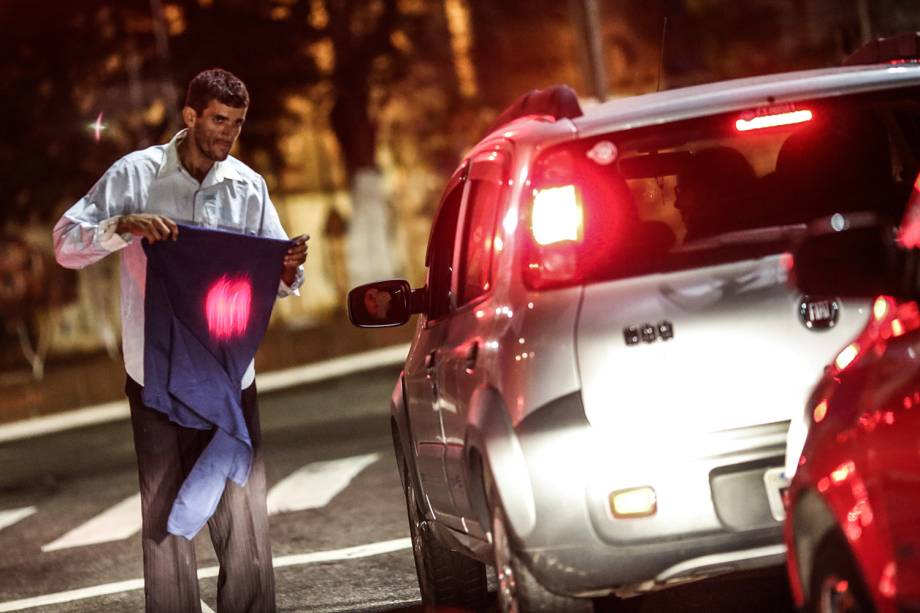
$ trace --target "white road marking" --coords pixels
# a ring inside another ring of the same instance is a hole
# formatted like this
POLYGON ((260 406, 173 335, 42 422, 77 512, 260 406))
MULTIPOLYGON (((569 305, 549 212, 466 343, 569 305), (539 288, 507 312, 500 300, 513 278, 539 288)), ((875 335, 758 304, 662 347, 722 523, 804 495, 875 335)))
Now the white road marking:
POLYGON ((68 548, 125 539, 137 533, 142 527, 140 493, 137 493, 97 515, 85 523, 73 529, 51 543, 42 546, 42 551, 46 552, 68 548))
POLYGON ((129 414, 129 406, 126 400, 121 400, 113 402, 77 409, 63 413, 40 417, 32 418, 16 422, 0 425, 0 443, 15 440, 27 438, 49 433, 128 418, 129 414))
POLYGON ((200 601, 201 609, 202 613, 216 613, 213 609, 208 606, 203 600, 200 601))
POLYGON ((37 508, 33 506, 29 506, 29 507, 0 511, 0 530, 6 527, 10 526, 35 513, 37 508))
MULTIPOLYGON (((411 537, 402 538, 362 545, 336 550, 315 552, 303 554, 295 554, 273 558, 273 568, 279 568, 317 563, 355 559, 385 554, 412 548, 411 537)), ((217 576, 217 567, 212 567, 213 571, 213 576, 217 576)))
POLYGON ((268 508, 270 514, 289 512, 324 507, 351 482, 353 478, 365 468, 380 459, 380 453, 374 453, 335 460, 308 464, 277 483, 268 493, 268 508))
POLYGON ((341 357, 293 368, 257 374, 256 382, 259 392, 266 392, 311 383, 390 365, 402 364, 408 355, 409 343, 396 345, 341 357))
MULTIPOLYGON (((403 550, 411 548, 411 539, 407 537, 340 549, 315 552, 277 557, 273 559, 273 568, 364 558, 403 550)), ((122 581, 0 603, 0 613, 52 605, 129 591, 143 589, 144 583, 143 578, 122 581)), ((206 567, 198 571, 198 578, 212 578, 218 576, 218 567, 206 567)))
MULTIPOLYGON (((271 514, 324 507, 352 481, 363 469, 380 459, 380 453, 374 453, 329 461, 310 463, 276 484, 268 494, 268 507, 271 514)), ((44 553, 67 548, 90 545, 126 539, 137 533, 142 527, 140 494, 138 493, 120 502, 41 548, 44 553)), ((36 512, 34 507, 0 513, 0 529, 36 512)))
MULTIPOLYGON (((266 392, 310 383, 385 366, 400 364, 405 360, 410 346, 406 343, 301 366, 257 375, 257 383, 259 391, 266 392)), ((127 401, 121 400, 45 416, 0 425, 0 443, 128 418, 130 414, 127 401)))
POLYGON ((0 603, 0 613, 45 606, 100 596, 142 589, 144 585, 144 579, 133 579, 129 580, 84 588, 35 597, 0 603))

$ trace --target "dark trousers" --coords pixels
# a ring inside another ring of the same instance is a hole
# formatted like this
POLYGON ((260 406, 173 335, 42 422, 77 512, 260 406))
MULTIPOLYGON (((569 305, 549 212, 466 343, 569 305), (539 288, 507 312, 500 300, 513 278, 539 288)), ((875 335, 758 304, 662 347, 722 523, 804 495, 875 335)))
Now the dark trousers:
MULTIPOLYGON (((213 436, 213 432, 184 428, 170 421, 164 414, 143 405, 140 385, 128 377, 126 392, 130 405, 142 505, 142 534, 146 611, 150 613, 178 613, 201 612, 194 543, 166 532, 167 520, 177 492, 200 454, 213 436)), ((245 487, 239 487, 229 480, 215 513, 208 522, 209 532, 219 563, 217 610, 221 613, 251 612, 258 613, 275 611, 275 596, 266 499, 266 484, 256 390, 254 384, 241 392, 243 409, 254 451, 251 473, 245 487)))

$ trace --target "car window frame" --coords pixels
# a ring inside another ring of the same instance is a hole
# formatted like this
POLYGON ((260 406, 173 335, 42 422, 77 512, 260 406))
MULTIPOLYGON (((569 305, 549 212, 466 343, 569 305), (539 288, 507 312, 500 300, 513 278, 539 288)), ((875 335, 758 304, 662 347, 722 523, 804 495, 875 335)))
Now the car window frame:
POLYGON ((467 194, 469 163, 467 160, 461 167, 457 169, 448 182, 439 200, 438 209, 432 224, 425 256, 426 274, 426 290, 429 294, 425 314, 425 328, 430 328, 447 319, 454 309, 456 300, 454 287, 455 271, 451 270, 450 279, 447 284, 448 294, 448 302, 447 309, 442 313, 433 314, 432 307, 434 303, 432 293, 432 275, 435 262, 435 252, 438 248, 437 241, 438 232, 442 224, 448 223, 446 216, 452 214, 447 203, 457 190, 461 190, 459 204, 456 208, 456 221, 451 249, 450 265, 453 269, 455 258, 455 251, 457 247, 457 229, 463 209, 463 201, 467 194))
POLYGON ((466 179, 458 220, 453 257, 451 290, 453 311, 461 311, 480 303, 490 295, 494 288, 493 280, 495 255, 494 246, 490 252, 488 266, 488 278, 489 288, 470 300, 460 303, 461 289, 465 282, 466 268, 467 227, 470 219, 471 209, 476 203, 471 201, 471 194, 475 196, 474 181, 491 182, 499 187, 493 206, 494 212, 491 223, 491 235, 495 235, 503 199, 506 194, 507 182, 511 159, 511 154, 504 143, 500 142, 490 149, 472 156, 467 168, 466 179))

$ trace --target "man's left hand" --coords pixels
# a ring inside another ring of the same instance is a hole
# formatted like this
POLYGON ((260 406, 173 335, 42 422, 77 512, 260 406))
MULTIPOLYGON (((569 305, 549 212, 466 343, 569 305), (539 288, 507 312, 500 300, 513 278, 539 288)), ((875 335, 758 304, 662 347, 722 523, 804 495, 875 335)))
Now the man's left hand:
POLYGON ((308 234, 303 234, 292 239, 295 244, 286 252, 283 262, 282 280, 286 285, 291 286, 295 282, 298 267, 304 263, 307 257, 308 249, 307 241, 311 238, 308 234))

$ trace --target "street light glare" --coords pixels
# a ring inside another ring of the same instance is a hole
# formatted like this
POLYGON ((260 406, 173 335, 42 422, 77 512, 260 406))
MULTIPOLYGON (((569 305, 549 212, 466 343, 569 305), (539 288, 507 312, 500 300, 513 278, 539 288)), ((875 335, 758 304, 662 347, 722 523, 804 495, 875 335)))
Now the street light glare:
POLYGON ((100 111, 95 121, 88 126, 89 129, 93 130, 95 142, 100 142, 101 138, 101 134, 107 127, 102 121, 104 113, 100 111))

